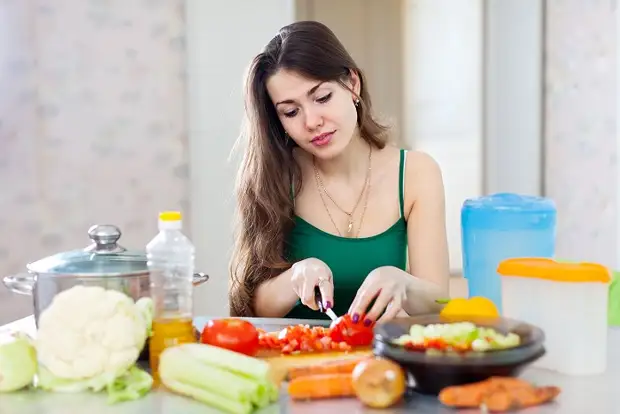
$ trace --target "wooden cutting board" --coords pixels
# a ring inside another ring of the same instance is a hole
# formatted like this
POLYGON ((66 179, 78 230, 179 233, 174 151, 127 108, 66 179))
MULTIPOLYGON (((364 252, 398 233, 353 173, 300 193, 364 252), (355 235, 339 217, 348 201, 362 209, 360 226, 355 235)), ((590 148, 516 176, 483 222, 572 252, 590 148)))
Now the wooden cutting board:
MULTIPOLYGON (((276 351, 261 351, 256 357, 265 360, 270 364, 272 373, 273 380, 278 384, 285 380, 289 369, 293 367, 314 365, 327 362, 355 358, 372 355, 372 349, 369 347, 346 352, 333 352, 311 353, 288 355, 283 355, 276 351)), ((275 318, 240 318, 248 321, 267 332, 274 332, 279 331, 289 326, 303 325, 328 327, 332 322, 328 320, 297 319, 275 318)), ((195 317, 194 324, 197 334, 202 331, 204 326, 212 317, 195 317)))
POLYGON ((363 348, 345 352, 340 351, 336 352, 306 353, 291 355, 281 355, 272 352, 259 354, 258 357, 268 362, 271 367, 271 373, 273 381, 277 384, 281 384, 286 378, 288 370, 293 367, 310 366, 328 362, 358 358, 372 355, 372 348, 363 348))

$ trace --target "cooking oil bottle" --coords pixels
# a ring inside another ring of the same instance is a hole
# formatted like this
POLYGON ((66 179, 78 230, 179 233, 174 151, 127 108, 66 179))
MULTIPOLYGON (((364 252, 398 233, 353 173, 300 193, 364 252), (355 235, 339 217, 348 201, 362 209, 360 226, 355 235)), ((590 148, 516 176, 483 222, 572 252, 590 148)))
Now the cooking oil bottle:
POLYGON ((147 262, 150 275, 151 293, 154 304, 154 314, 152 332, 149 345, 149 351, 150 365, 155 384, 159 384, 158 368, 160 355, 166 348, 188 342, 196 342, 192 320, 193 298, 193 283, 195 252, 195 248, 191 241, 182 233, 182 216, 180 212, 173 211, 159 213, 158 227, 160 232, 146 245, 147 262))

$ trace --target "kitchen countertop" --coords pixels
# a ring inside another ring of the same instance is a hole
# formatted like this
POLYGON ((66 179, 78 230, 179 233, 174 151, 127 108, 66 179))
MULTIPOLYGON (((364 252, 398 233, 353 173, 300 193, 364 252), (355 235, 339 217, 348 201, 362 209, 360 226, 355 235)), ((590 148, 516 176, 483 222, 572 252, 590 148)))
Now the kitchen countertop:
MULTIPOLYGON (((162 391, 154 391, 141 400, 108 406, 104 395, 88 394, 57 394, 30 391, 8 394, 0 394, 0 414, 68 414, 87 412, 91 414, 208 414, 219 412, 198 402, 162 391)), ((559 413, 564 414, 582 414, 588 412, 599 414, 620 412, 620 328, 609 328, 609 347, 608 369, 605 374, 595 376, 573 377, 558 374, 550 371, 531 368, 525 370, 521 377, 540 385, 546 384, 559 386, 563 390, 556 402, 524 411, 533 414, 559 413)), ((356 399, 349 399, 307 403, 290 402, 287 395, 283 392, 279 403, 260 411, 261 414, 281 413, 308 414, 312 411, 329 412, 346 412, 350 414, 382 412, 386 414, 412 412, 419 414, 453 414, 457 411, 450 409, 440 406, 434 397, 414 395, 402 406, 382 411, 365 409, 356 399)), ((29 317, 0 327, 0 336, 6 331, 19 330, 32 333, 35 329, 33 317, 29 317)), ((280 325, 282 320, 254 319, 255 325, 269 329, 269 325, 280 325)), ((458 411, 459 414, 469 414, 480 413, 478 409, 458 411)), ((207 319, 198 317, 195 324, 200 328, 207 319)), ((303 321, 288 320, 289 324, 303 321)))

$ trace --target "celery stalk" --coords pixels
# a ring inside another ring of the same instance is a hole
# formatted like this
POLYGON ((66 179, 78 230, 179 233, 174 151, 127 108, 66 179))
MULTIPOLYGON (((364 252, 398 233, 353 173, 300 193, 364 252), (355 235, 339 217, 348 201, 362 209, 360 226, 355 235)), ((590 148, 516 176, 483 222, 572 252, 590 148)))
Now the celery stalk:
POLYGON ((251 403, 232 400, 226 398, 214 392, 195 386, 183 383, 179 381, 162 376, 161 380, 170 390, 182 395, 189 397, 213 407, 231 414, 250 414, 253 410, 251 403))
POLYGON ((271 381, 267 381, 267 392, 269 396, 269 403, 273 403, 278 401, 279 399, 279 390, 277 386, 271 381))
POLYGON ((210 345, 194 343, 189 343, 178 346, 185 351, 191 354, 193 358, 203 363, 221 368, 242 375, 262 381, 269 377, 270 366, 267 362, 239 353, 210 345))
POLYGON ((271 403, 270 398, 271 394, 270 393, 269 382, 260 382, 260 393, 254 395, 255 398, 253 400, 254 405, 259 408, 263 408, 267 406, 271 403))
MULTIPOLYGON (((160 357, 159 373, 162 378, 167 378, 173 381, 177 381, 211 391, 211 392, 240 402, 257 403, 267 394, 266 386, 252 379, 240 376, 213 365, 209 365, 198 359, 182 345, 164 350, 160 357)), ((163 380, 164 385, 169 386, 163 380)))

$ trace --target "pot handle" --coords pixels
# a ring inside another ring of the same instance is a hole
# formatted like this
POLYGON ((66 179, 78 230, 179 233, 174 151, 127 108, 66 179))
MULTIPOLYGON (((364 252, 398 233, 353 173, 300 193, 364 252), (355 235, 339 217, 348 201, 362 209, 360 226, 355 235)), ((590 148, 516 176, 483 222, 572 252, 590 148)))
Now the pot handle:
POLYGON ((194 273, 193 278, 193 286, 198 286, 204 283, 209 280, 209 275, 208 275, 204 273, 194 273))
POLYGON ((34 275, 25 273, 27 274, 20 274, 11 276, 7 276, 3 278, 3 284, 11 291, 18 294, 25 295, 32 295, 34 284, 34 275))

